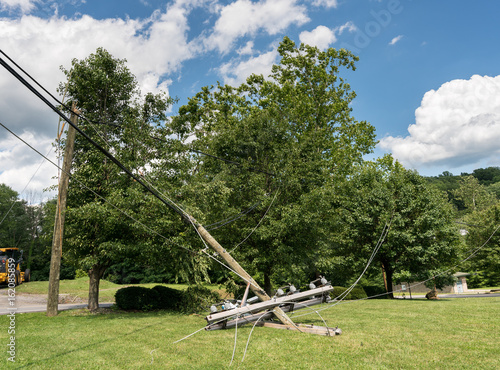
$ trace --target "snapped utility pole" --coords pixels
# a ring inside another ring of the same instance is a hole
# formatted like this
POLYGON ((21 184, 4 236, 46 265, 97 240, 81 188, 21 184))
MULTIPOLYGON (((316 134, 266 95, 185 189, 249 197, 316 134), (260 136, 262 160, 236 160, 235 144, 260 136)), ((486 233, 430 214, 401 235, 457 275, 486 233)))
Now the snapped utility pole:
MULTIPOLYGON (((196 227, 200 235, 226 262, 234 271, 248 283, 250 283, 250 288, 261 301, 268 301, 271 299, 267 294, 244 269, 240 266, 238 262, 231 257, 229 253, 218 243, 206 229, 193 218, 191 216, 191 221, 196 227)), ((274 314, 285 326, 299 330, 295 324, 286 314, 281 308, 276 306, 272 309, 274 314)))
MULTIPOLYGON (((59 285, 61 260, 65 213, 67 199, 69 180, 73 155, 76 132, 73 126, 69 125, 64 155, 63 166, 58 186, 58 198, 55 219, 52 247, 49 281, 49 286, 47 304, 47 316, 56 316, 58 313, 58 307, 59 285)), ((76 111, 75 103, 72 104, 71 122, 75 125, 77 124, 77 116, 74 112, 76 111)))

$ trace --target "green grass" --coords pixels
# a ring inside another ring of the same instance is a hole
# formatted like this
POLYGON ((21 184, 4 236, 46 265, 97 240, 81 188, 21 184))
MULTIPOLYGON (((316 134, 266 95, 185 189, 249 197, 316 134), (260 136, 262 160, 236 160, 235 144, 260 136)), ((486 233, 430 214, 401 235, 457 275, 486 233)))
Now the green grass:
MULTIPOLYGON (((500 368, 499 344, 500 320, 500 298, 471 298, 467 299, 442 299, 438 301, 416 300, 367 300, 344 303, 321 312, 329 326, 340 326, 343 331, 341 336, 325 337, 267 328, 256 328, 253 332, 247 354, 241 368, 250 369, 274 368, 279 369, 494 369, 500 368)), ((57 317, 49 318, 42 314, 17 314, 16 319, 16 343, 17 359, 14 367, 23 367, 32 369, 73 368, 97 369, 152 368, 179 369, 221 369, 229 366, 233 349, 235 330, 203 331, 177 344, 172 343, 205 326, 204 318, 196 315, 189 316, 165 312, 133 313, 114 312, 103 314, 90 314, 85 310, 61 312, 57 317)), ((234 366, 240 364, 251 327, 240 327, 237 332, 238 336, 234 366)), ((0 320, 0 341, 7 343, 8 317, 2 316, 0 320)), ((323 324, 315 314, 294 319, 297 322, 323 324)), ((4 351, 2 362, 6 363, 7 355, 4 351)), ((301 309, 297 315, 307 312, 301 309)))

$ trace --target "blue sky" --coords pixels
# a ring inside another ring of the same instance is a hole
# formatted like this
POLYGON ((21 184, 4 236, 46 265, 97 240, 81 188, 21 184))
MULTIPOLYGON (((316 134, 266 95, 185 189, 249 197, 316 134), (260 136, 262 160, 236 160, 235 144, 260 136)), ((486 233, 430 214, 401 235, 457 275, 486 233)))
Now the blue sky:
MULTIPOLYGON (((53 91, 64 78, 59 69, 60 65, 69 66, 72 58, 84 58, 101 45, 118 58, 126 58, 132 71, 139 79, 143 92, 163 90, 185 102, 203 86, 220 82, 238 84, 250 73, 268 73, 272 64, 277 62, 276 46, 285 35, 297 42, 313 44, 322 49, 330 47, 351 49, 360 58, 356 71, 344 75, 358 95, 352 105, 354 118, 368 121, 375 126, 379 142, 374 157, 390 152, 407 167, 417 169, 422 175, 437 175, 445 171, 460 174, 480 167, 499 166, 500 140, 500 27, 498 21, 500 2, 491 1, 371 0, 167 0, 0 0, 0 47, 53 91)), ((0 70, 0 120, 45 153, 49 151, 57 130, 57 118, 4 70, 0 70)), ((40 158, 5 132, 0 132, 0 181, 21 192, 40 164, 40 158)), ((27 188, 39 191, 55 182, 49 175, 57 172, 45 163, 27 188)))

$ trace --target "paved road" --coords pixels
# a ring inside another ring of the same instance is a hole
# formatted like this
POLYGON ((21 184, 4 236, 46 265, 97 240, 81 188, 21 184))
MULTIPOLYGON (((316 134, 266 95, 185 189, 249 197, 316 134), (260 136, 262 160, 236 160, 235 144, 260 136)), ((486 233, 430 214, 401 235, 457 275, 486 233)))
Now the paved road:
POLYGON ((439 294, 437 295, 441 298, 479 298, 496 297, 500 297, 500 293, 490 293, 486 294, 450 294, 439 296, 439 294))
MULTIPOLYGON (((6 315, 15 312, 16 314, 21 313, 45 312, 47 307, 45 303, 45 305, 29 305, 18 307, 13 308, 15 309, 4 307, 0 307, 0 315, 6 315)), ((58 304, 58 310, 60 311, 73 309, 77 309, 86 308, 88 304, 58 304)), ((111 307, 114 303, 101 303, 99 308, 104 308, 111 307)))
MULTIPOLYGON (((496 297, 500 297, 500 293, 487 293, 459 294, 439 294, 438 292, 438 296, 440 299, 453 298, 481 298, 496 297)), ((413 294, 412 297, 414 299, 424 299, 426 295, 417 294, 413 294)), ((399 296, 395 296, 395 298, 402 299, 410 299, 410 295, 408 294, 407 293, 405 297, 399 296)))

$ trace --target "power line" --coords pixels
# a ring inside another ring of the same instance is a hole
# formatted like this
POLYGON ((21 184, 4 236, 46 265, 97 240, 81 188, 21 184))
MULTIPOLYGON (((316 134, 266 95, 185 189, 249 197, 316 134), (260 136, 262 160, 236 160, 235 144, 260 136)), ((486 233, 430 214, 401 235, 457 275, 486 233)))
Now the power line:
MULTIPOLYGON (((195 220, 174 202, 170 200, 168 201, 155 189, 147 184, 124 165, 108 151, 92 139, 75 124, 70 120, 55 106, 34 87, 20 75, 7 63, 0 57, 0 64, 20 82, 32 92, 36 96, 41 100, 79 133, 89 142, 115 164, 138 183, 159 200, 180 215, 183 220, 193 226, 203 242, 205 242, 204 238, 200 235, 198 228, 194 224, 195 220)), ((253 286, 258 287, 252 278, 246 279, 242 276, 221 262, 214 258, 219 263, 235 273, 246 282, 250 282, 253 286)))
POLYGON ((128 175, 136 181, 163 203, 180 215, 184 220, 188 220, 188 215, 174 203, 172 204, 163 198, 158 192, 147 185, 137 176, 133 174, 130 170, 109 152, 91 138, 76 125, 71 122, 58 108, 51 103, 38 91, 1 58, 0 59, 0 64, 34 94, 71 126, 96 148, 114 163, 128 175))
MULTIPOLYGON (((72 112, 72 109, 61 101, 51 93, 42 85, 26 71, 20 66, 2 50, 0 48, 0 53, 6 57, 12 64, 22 72, 38 86, 55 101, 63 107, 70 112, 72 112)), ((73 112, 76 116, 85 120, 91 122, 98 124, 112 125, 116 127, 121 127, 120 125, 112 123, 107 123, 96 121, 92 121, 82 116, 77 112, 73 112)))
MULTIPOLYGON (((225 264, 209 254, 204 251, 204 250, 200 252, 189 249, 172 241, 172 240, 159 233, 133 217, 126 212, 110 202, 77 179, 75 179, 79 184, 105 202, 124 215, 140 225, 145 229, 178 247, 196 255, 202 256, 202 252, 211 259, 212 259, 238 276, 243 280, 248 283, 255 285, 252 281, 249 281, 231 268, 225 264)), ((11 134, 26 145, 35 152, 47 161, 52 164, 60 170, 63 171, 57 164, 45 156, 35 148, 23 139, 16 134, 6 126, 0 122, 0 126, 1 126, 11 134)), ((191 218, 186 221, 191 224, 200 238, 207 248, 204 240, 199 233, 193 222, 191 218)))

